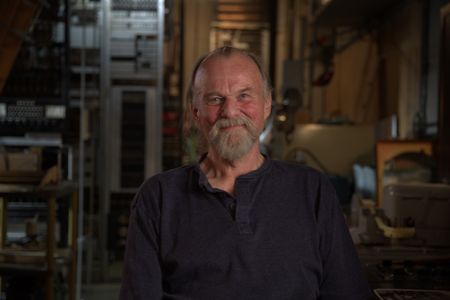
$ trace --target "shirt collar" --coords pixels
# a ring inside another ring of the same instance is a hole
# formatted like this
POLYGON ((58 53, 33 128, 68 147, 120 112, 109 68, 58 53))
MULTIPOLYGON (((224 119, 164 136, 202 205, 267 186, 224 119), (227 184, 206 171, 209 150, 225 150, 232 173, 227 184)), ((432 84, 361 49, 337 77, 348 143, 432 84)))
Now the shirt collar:
MULTIPOLYGON (((246 181, 257 178, 264 174, 268 169, 270 166, 271 162, 270 158, 266 155, 262 154, 264 158, 263 164, 257 169, 248 173, 241 175, 237 177, 236 182, 242 180, 246 180, 246 181)), ((211 187, 208 181, 206 176, 200 167, 200 163, 206 158, 207 154, 208 153, 204 153, 194 167, 195 170, 198 175, 198 185, 206 190, 211 192, 215 191, 215 189, 211 187)))

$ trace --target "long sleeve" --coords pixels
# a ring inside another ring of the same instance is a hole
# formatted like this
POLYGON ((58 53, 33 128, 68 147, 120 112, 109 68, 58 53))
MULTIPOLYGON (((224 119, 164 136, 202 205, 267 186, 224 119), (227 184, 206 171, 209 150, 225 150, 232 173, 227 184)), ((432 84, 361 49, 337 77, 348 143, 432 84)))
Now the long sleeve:
POLYGON ((333 187, 326 178, 322 177, 318 200, 318 222, 320 229, 320 247, 324 275, 320 287, 320 300, 355 300, 368 299, 371 294, 367 281, 362 271, 361 265, 347 227, 333 187))
POLYGON ((157 202, 151 190, 144 191, 145 189, 141 188, 132 203, 129 225, 127 236, 127 241, 124 264, 122 284, 120 294, 120 300, 127 300, 162 299, 162 279, 160 262, 159 258, 158 227, 158 222, 153 218, 149 216, 149 208, 151 204, 157 202))

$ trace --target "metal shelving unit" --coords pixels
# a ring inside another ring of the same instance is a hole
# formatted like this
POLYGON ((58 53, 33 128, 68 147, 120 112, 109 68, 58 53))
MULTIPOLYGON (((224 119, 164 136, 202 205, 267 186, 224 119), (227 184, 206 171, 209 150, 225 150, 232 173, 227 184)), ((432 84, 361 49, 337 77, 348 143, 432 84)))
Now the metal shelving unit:
POLYGON ((114 234, 109 227, 108 220, 125 206, 128 207, 137 189, 144 179, 162 170, 162 104, 163 70, 164 16, 164 0, 103 0, 101 9, 102 23, 101 62, 101 131, 100 146, 102 157, 100 172, 100 200, 99 207, 100 233, 100 251, 111 255, 103 255, 101 265, 102 273, 105 278, 109 259, 117 258, 115 253, 120 253, 124 247, 123 243, 115 244, 121 238, 114 234))
MULTIPOLYGON (((68 0, 51 0, 45 4, 40 1, 14 1, 11 14, 6 13, 9 19, 6 23, 0 22, 0 27, 4 27, 0 32, 0 45, 2 50, 0 57, 0 81, 3 87, 0 91, 0 135, 22 136, 30 132, 51 132, 62 135, 66 125, 65 118, 67 114, 68 58, 69 40, 67 34, 69 29, 68 18, 68 0)), ((8 6, 12 1, 5 1, 6 7, 0 7, 8 11, 8 6)))

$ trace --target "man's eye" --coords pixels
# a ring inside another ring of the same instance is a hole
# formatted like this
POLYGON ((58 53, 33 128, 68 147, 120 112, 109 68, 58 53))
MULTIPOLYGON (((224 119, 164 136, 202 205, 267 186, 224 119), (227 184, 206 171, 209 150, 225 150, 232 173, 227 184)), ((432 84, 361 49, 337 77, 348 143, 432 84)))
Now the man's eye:
POLYGON ((239 97, 240 99, 241 100, 246 100, 250 99, 250 95, 246 93, 242 93, 242 95, 241 93, 239 97))
POLYGON ((207 100, 207 104, 210 105, 217 105, 222 103, 223 102, 223 98, 221 97, 212 97, 207 100))

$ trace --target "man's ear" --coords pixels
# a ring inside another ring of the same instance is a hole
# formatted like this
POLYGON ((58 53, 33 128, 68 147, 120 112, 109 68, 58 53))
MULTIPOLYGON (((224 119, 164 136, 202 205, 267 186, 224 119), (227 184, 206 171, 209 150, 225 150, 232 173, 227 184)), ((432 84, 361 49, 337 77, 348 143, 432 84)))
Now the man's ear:
POLYGON ((190 106, 190 110, 192 118, 196 121, 198 120, 198 116, 199 112, 198 108, 191 102, 189 106, 190 106))
POLYGON ((268 120, 266 119, 270 116, 272 107, 272 96, 270 95, 265 99, 264 108, 264 120, 268 120))

